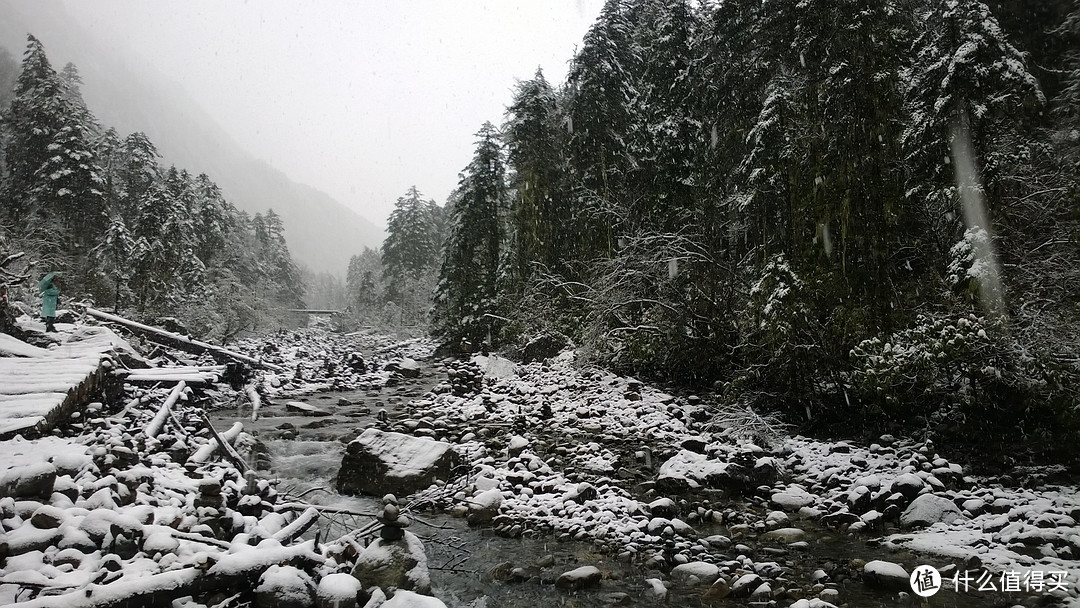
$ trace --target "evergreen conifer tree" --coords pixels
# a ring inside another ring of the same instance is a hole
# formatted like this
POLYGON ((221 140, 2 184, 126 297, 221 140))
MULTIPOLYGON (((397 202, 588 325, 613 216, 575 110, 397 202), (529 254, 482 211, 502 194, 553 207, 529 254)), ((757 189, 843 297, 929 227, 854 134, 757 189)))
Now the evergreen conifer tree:
POLYGON ((503 208, 506 203, 505 173, 499 134, 491 123, 485 123, 477 134, 478 139, 474 156, 461 177, 451 215, 451 227, 435 294, 434 309, 434 333, 447 341, 456 343, 465 341, 476 347, 495 338, 501 325, 497 309, 496 290, 503 239, 503 208))

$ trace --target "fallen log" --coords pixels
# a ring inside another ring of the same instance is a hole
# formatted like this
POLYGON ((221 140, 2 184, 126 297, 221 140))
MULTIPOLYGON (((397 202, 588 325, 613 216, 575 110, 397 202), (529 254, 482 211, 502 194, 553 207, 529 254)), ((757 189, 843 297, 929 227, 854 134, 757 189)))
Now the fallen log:
MULTIPOLYGON (((222 450, 227 458, 236 468, 242 472, 246 472, 251 468, 248 464, 233 448, 230 442, 221 436, 212 425, 204 411, 199 414, 209 430, 216 443, 222 450)), ((238 422, 233 425, 227 433, 234 433, 234 438, 242 432, 243 428, 242 424, 238 422)), ((193 459, 200 454, 198 452, 191 458, 193 459)), ((196 460, 195 462, 205 462, 196 460)), ((209 458, 208 454, 205 458, 209 458)))
POLYGON ((299 537, 318 521, 320 515, 319 510, 313 507, 309 507, 294 520, 277 532, 272 535, 273 539, 278 541, 283 544, 287 544, 292 542, 299 537))
POLYGON ((117 323, 142 334, 153 340, 190 352, 200 353, 209 352, 217 356, 244 362, 254 366, 280 372, 287 371, 280 366, 221 347, 197 340, 185 335, 150 326, 89 307, 86 307, 86 314, 101 320, 117 323))
POLYGON ((171 407, 179 400, 186 387, 185 381, 180 381, 172 390, 162 405, 153 419, 144 428, 145 435, 150 438, 154 438, 162 429, 170 414, 171 407))
POLYGON ((209 421, 204 416, 204 421, 211 431, 214 441, 208 442, 202 446, 193 454, 188 458, 188 462, 201 463, 207 462, 214 453, 220 448, 225 451, 229 450, 226 445, 230 446, 233 443, 243 430, 243 423, 237 422, 228 430, 223 433, 219 434, 209 421))

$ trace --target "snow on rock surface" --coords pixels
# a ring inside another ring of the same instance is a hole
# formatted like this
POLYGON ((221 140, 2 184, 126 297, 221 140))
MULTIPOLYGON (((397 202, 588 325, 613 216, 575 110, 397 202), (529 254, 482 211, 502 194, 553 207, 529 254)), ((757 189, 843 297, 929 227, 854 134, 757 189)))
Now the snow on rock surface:
POLYGON ((891 562, 880 560, 875 560, 865 564, 863 571, 863 579, 870 584, 888 589, 909 590, 909 574, 901 565, 891 562))
POLYGON ((679 564, 672 569, 672 576, 678 578, 687 579, 690 577, 694 577, 703 584, 710 585, 718 579, 721 572, 717 565, 706 562, 697 561, 684 564, 679 564))
POLYGON ((583 566, 576 569, 562 573, 555 581, 556 588, 571 590, 576 589, 581 589, 593 586, 599 585, 603 577, 601 570, 594 566, 583 566))
POLYGON ((964 517, 958 507, 952 501, 947 498, 933 494, 922 494, 914 499, 910 505, 903 512, 900 517, 900 523, 902 527, 907 528, 928 526, 939 522, 950 524, 959 519, 963 519, 964 517))
POLYGON ((497 355, 474 355, 471 359, 482 371, 487 376, 493 378, 511 378, 517 375, 516 365, 513 361, 497 355))
POLYGON ((387 432, 372 428, 366 430, 358 437, 348 444, 338 477, 337 491, 345 494, 362 493, 372 495, 393 494, 403 496, 428 486, 437 479, 446 479, 457 458, 457 454, 449 443, 393 432, 387 432))
POLYGON ((259 583, 255 590, 256 598, 256 605, 260 608, 308 608, 312 602, 312 581, 310 576, 304 572, 292 566, 284 566, 272 565, 259 577, 259 583))
POLYGON ((403 539, 391 541, 376 538, 359 554, 351 574, 366 588, 377 587, 384 590, 396 589, 412 591, 425 594, 430 593, 431 585, 426 556, 423 545, 415 534, 405 531, 403 539))
POLYGON ((358 594, 361 590, 362 586, 356 578, 346 573, 334 573, 323 577, 319 582, 316 593, 319 604, 331 608, 336 605, 345 608, 355 606, 358 594), (351 599, 352 604, 348 603, 351 599))
MULTIPOLYGON (((446 608, 445 603, 438 599, 428 595, 424 595, 406 590, 400 590, 395 592, 392 598, 384 603, 375 605, 385 608, 446 608)), ((367 606, 375 607, 369 603, 367 606)))

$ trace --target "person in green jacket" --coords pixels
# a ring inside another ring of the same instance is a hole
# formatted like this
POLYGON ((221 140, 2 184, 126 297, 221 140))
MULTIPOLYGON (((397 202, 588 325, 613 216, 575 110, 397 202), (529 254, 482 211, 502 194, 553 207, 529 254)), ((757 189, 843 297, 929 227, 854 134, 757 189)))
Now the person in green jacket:
POLYGON ((41 291, 43 297, 42 304, 42 317, 45 324, 45 332, 57 332, 54 326, 59 295, 60 293, 54 282, 58 276, 58 273, 50 272, 39 282, 39 291, 41 291))

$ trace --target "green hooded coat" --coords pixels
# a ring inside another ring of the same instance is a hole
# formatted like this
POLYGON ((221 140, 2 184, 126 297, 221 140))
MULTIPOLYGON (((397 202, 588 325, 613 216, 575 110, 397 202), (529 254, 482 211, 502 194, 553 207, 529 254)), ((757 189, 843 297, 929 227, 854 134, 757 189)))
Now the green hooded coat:
POLYGON ((55 317, 60 290, 52 283, 57 274, 53 272, 47 274, 39 283, 39 290, 43 293, 42 308, 42 317, 55 317))

